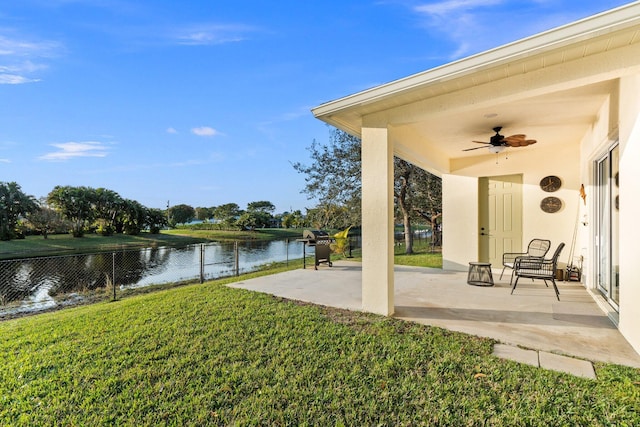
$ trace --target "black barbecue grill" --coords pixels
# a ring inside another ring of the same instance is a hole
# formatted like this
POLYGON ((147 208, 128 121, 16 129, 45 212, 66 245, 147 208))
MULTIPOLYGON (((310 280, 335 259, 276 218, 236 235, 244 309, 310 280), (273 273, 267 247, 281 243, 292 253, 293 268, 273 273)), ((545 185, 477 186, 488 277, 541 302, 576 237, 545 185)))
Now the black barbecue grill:
POLYGON ((316 270, 321 263, 325 263, 330 267, 332 267, 332 263, 330 259, 331 249, 330 244, 334 242, 334 238, 329 235, 326 231, 318 230, 304 230, 302 241, 309 246, 315 247, 315 268, 316 270))

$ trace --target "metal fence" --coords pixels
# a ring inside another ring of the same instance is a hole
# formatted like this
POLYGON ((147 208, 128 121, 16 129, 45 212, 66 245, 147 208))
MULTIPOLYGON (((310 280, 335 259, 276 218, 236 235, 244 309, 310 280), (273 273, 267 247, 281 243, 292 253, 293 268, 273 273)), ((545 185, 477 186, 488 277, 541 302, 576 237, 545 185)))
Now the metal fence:
POLYGON ((111 252, 8 260, 0 261, 0 319, 64 306, 109 298, 117 298, 118 293, 129 289, 169 283, 203 281, 252 271, 266 264, 302 258, 303 250, 299 243, 287 241, 270 242, 243 242, 199 244, 182 247, 165 247, 121 250, 111 252))

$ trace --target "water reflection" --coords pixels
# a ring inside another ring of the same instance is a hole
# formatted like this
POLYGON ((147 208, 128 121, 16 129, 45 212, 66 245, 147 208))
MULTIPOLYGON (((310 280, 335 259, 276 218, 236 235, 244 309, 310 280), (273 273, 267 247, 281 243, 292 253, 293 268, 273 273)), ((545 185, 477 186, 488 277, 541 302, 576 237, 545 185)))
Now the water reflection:
MULTIPOLYGON (((131 288, 200 278, 202 256, 204 280, 235 274, 236 267, 234 243, 211 243, 204 245, 193 245, 182 247, 165 247, 94 254, 0 261, 0 316, 8 311, 41 310, 56 305, 58 300, 73 294, 104 288, 115 283, 118 288, 131 288)), ((302 247, 299 242, 283 241, 243 242, 238 245, 238 273, 248 272, 269 263, 302 258, 302 247)))

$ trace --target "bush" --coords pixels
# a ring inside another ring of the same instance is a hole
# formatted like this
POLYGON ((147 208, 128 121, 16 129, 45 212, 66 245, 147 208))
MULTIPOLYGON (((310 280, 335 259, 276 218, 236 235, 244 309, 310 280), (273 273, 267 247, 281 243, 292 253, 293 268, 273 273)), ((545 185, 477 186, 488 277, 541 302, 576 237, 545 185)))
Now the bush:
POLYGON ((201 230, 228 231, 240 231, 241 227, 235 225, 231 225, 222 223, 216 223, 202 222, 204 223, 189 224, 179 225, 174 228, 178 229, 201 230))
POLYGON ((115 229, 113 226, 106 224, 105 220, 100 220, 97 225, 96 229, 96 233, 101 235, 104 236, 111 236, 115 233, 115 229))

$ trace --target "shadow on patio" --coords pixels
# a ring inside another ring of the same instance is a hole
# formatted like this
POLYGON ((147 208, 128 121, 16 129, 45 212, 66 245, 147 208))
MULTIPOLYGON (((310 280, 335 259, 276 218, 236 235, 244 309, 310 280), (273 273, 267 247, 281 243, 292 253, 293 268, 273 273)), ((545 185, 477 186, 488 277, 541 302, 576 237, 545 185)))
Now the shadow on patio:
MULTIPOLYGON (((494 339, 502 343, 587 359, 640 367, 640 358, 579 282, 558 282, 561 302, 557 301, 552 288, 548 288, 540 281, 521 280, 514 294, 510 294, 509 277, 498 280, 499 275, 494 274, 496 287, 477 287, 466 284, 466 272, 456 272, 417 267, 395 266, 395 317, 424 324, 494 339)), ((361 310, 361 263, 339 261, 331 268, 322 266, 316 271, 311 267, 239 282, 230 286, 268 293, 286 298, 339 308, 361 310)))

